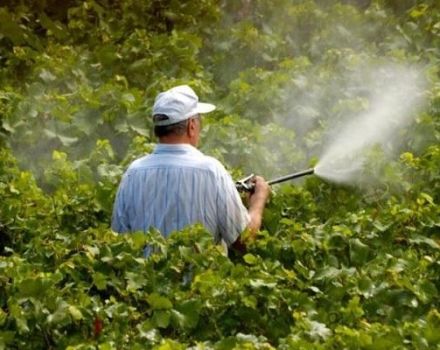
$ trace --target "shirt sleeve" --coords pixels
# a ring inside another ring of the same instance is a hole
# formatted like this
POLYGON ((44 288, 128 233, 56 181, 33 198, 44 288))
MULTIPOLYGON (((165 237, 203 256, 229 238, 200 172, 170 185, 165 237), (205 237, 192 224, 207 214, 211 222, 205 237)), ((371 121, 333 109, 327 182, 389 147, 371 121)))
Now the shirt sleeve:
POLYGON ((111 227, 113 231, 120 233, 129 232, 130 228, 129 221, 127 216, 125 199, 127 190, 126 185, 127 180, 125 175, 122 179, 117 192, 114 204, 112 218, 112 222, 111 227))
POLYGON ((247 210, 243 204, 239 194, 235 186, 235 184, 230 175, 222 166, 219 173, 219 178, 217 192, 217 213, 218 231, 220 234, 220 238, 224 240, 228 246, 234 243, 250 222, 250 217, 247 210))

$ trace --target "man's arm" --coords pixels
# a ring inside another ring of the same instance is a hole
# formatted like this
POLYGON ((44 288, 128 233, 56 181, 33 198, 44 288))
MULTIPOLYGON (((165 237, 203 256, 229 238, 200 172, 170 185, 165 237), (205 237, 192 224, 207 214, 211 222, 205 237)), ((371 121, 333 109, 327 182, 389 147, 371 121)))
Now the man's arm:
POLYGON ((263 213, 265 206, 270 194, 270 187, 266 181, 261 176, 255 176, 255 187, 254 192, 250 195, 249 200, 249 208, 248 210, 250 218, 250 221, 247 227, 251 234, 251 239, 254 239, 257 232, 261 227, 263 217, 263 213))
POLYGON ((257 176, 252 179, 255 183, 254 192, 250 195, 247 209, 244 205, 233 180, 221 163, 214 159, 214 163, 217 173, 214 182, 216 196, 215 200, 216 214, 217 232, 219 236, 229 247, 233 247, 243 251, 239 246, 244 246, 243 231, 249 232, 251 240, 255 238, 257 231, 260 229, 263 215, 263 211, 270 192, 270 187, 262 177, 257 176))
POLYGON ((129 222, 126 213, 125 203, 126 189, 126 184, 127 178, 124 176, 122 179, 117 191, 113 208, 112 220, 111 227, 114 232, 123 233, 130 231, 129 222))
MULTIPOLYGON (((270 187, 266 181, 261 176, 256 176, 254 179, 255 183, 254 192, 250 195, 249 200, 249 207, 248 211, 250 220, 247 226, 247 229, 249 233, 248 240, 254 240, 258 231, 261 227, 265 205, 269 197, 270 193, 270 187)), ((243 253, 246 249, 245 243, 241 235, 232 245, 233 248, 243 253)))

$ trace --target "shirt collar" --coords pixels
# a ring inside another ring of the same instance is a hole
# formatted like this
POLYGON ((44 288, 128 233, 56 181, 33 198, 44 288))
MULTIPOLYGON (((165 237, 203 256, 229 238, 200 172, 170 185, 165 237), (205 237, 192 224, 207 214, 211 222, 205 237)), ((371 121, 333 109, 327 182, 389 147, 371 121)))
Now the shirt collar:
POLYGON ((197 154, 201 154, 201 152, 193 146, 189 144, 168 144, 160 143, 155 146, 153 153, 156 154, 166 154, 164 153, 173 154, 192 154, 196 153, 197 154))

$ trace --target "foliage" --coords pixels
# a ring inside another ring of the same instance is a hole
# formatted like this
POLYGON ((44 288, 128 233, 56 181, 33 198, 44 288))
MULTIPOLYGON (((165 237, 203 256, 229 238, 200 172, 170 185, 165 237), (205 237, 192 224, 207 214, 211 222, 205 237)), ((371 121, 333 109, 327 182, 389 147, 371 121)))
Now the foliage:
POLYGON ((440 237, 439 233, 440 95, 439 62, 440 7, 438 1, 317 1, 260 0, 254 1, 137 1, 81 0, 57 1, 11 0, 0 5, 0 267, 0 349, 146 349, 439 349, 440 237), (202 227, 194 226, 173 234, 166 242, 157 232, 116 235, 108 229, 114 194, 123 171, 133 159, 151 151, 154 141, 148 116, 156 93, 175 84, 189 83, 204 100, 213 100, 220 108, 204 119, 202 150, 221 160, 236 177, 253 171, 272 177, 316 164, 331 126, 368 109, 369 100, 364 69, 392 63, 424 66, 426 106, 408 128, 399 131, 403 147, 391 162, 380 149, 373 150, 366 172, 376 185, 359 188, 335 185, 312 176, 300 185, 277 186, 265 211, 264 227, 245 255, 227 258, 202 227), (156 247, 148 260, 141 255, 146 244, 156 247))

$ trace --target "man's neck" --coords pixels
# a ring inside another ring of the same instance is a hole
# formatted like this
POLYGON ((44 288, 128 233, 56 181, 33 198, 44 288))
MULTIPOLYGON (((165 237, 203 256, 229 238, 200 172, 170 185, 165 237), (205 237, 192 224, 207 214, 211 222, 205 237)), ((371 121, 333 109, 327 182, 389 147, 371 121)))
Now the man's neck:
POLYGON ((193 146, 196 147, 196 145, 194 145, 188 137, 182 136, 168 135, 170 136, 164 136, 159 138, 159 143, 164 144, 188 144, 193 146))

